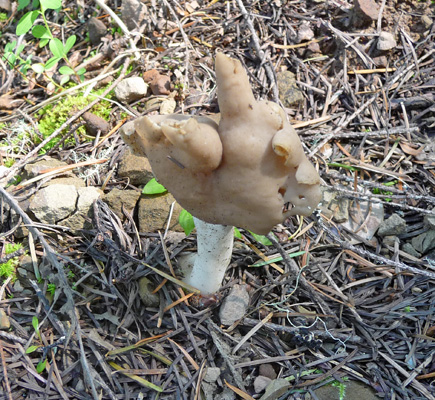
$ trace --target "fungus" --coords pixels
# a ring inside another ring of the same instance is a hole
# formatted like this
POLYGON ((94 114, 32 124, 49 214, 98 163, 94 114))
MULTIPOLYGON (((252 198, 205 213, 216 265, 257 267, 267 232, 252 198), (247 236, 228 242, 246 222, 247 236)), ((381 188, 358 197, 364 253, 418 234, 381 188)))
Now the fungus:
POLYGON ((233 225, 261 234, 266 234, 276 225, 292 215, 310 215, 321 200, 319 175, 305 155, 299 138, 287 120, 285 113, 277 104, 267 101, 256 101, 250 87, 248 77, 240 62, 218 53, 216 57, 216 75, 220 115, 207 117, 203 116, 167 115, 145 116, 135 120, 134 125, 124 128, 121 133, 124 140, 137 155, 147 156, 157 178, 173 195, 181 205, 194 216, 198 237, 198 253, 192 271, 184 280, 205 294, 213 293, 220 288, 225 271, 230 262, 233 240, 233 225))

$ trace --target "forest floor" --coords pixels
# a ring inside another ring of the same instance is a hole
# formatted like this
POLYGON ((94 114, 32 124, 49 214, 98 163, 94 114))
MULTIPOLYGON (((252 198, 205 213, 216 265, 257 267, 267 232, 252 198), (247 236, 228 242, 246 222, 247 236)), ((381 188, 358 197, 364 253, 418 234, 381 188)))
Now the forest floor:
POLYGON ((433 1, 363 0, 176 1, 172 0, 78 1, 40 0, 40 4, 0 0, 0 399, 321 399, 435 399, 435 5, 433 1), (117 216, 104 200, 113 190, 142 194, 143 186, 118 173, 127 149, 118 131, 126 121, 166 109, 179 114, 205 115, 218 112, 214 59, 217 50, 241 61, 248 74, 256 98, 279 102, 300 137, 307 155, 319 172, 324 196, 322 204, 311 217, 291 217, 272 231, 279 244, 241 229, 236 241, 232 261, 219 293, 208 299, 192 296, 178 284, 177 256, 182 252, 195 250, 195 233, 140 230, 138 206, 117 216), (103 200, 94 201, 86 227, 78 231, 40 220, 28 209, 32 198, 65 172, 100 190, 103 200), (149 80, 148 92, 136 99, 122 100, 115 95, 116 86, 131 76, 149 80), (29 175, 31 162, 51 159, 64 162, 29 175), (222 322, 241 310, 242 314, 229 326, 222 322), (152 288, 146 303, 140 281, 152 288), (88 120, 97 117, 96 129, 88 120))

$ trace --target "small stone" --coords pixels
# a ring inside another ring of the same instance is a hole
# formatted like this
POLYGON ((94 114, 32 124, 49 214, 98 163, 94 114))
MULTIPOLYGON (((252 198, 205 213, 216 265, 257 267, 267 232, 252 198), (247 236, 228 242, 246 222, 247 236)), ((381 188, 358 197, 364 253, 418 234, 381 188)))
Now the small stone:
POLYGON ((429 215, 428 215, 424 217, 424 226, 429 229, 435 229, 435 216, 429 215))
POLYGON ((330 205, 329 208, 333 213, 333 218, 335 222, 340 223, 346 222, 349 218, 349 203, 350 203, 349 199, 345 198, 340 198, 333 200, 330 205))
POLYGON ((45 184, 41 186, 44 187, 57 184, 68 185, 74 186, 77 189, 81 187, 86 187, 86 184, 84 180, 80 178, 73 176, 68 176, 70 177, 65 177, 53 178, 45 184))
POLYGON ((377 49, 383 51, 391 50, 391 49, 395 48, 397 44, 393 34, 384 31, 380 33, 377 44, 377 49))
POLYGON ((160 75, 160 74, 154 78, 149 84, 152 92, 155 95, 166 95, 170 93, 171 87, 171 82, 169 77, 165 75, 160 75))
POLYGON ((402 246, 402 250, 412 256, 417 257, 415 258, 420 258, 421 256, 421 254, 417 252, 414 248, 411 243, 407 242, 402 246))
POLYGON ((154 177, 151 167, 150 163, 146 157, 139 156, 132 154, 130 150, 127 150, 122 157, 119 164, 118 175, 123 178, 128 178, 131 184, 136 185, 144 185, 154 177))
POLYGON ((221 373, 221 371, 219 367, 207 367, 204 376, 203 380, 209 383, 213 383, 217 381, 221 373))
POLYGON ((392 235, 388 235, 383 237, 383 244, 389 246, 394 246, 397 238, 397 236, 392 235))
POLYGON ((379 15, 379 8, 377 4, 374 0, 354 0, 354 4, 355 22, 358 18, 366 22, 377 20, 379 15))
POLYGON ((11 4, 9 0, 0 0, 0 9, 3 10, 7 11, 7 12, 11 11, 11 4))
POLYGON ((122 190, 115 188, 108 193, 103 196, 103 201, 107 203, 111 209, 122 221, 126 219, 122 211, 123 206, 126 211, 130 212, 134 209, 141 194, 139 191, 133 190, 122 190))
POLYGON ((89 112, 85 112, 82 116, 86 124, 86 129, 88 134, 94 137, 98 136, 97 135, 99 131, 101 135, 107 134, 110 130, 111 126, 107 121, 100 117, 94 114, 89 112))
POLYGON ((267 377, 272 380, 277 378, 277 376, 276 372, 274 368, 270 363, 265 363, 267 364, 261 364, 259 367, 259 375, 261 375, 267 377))
POLYGON ((23 292, 24 288, 19 280, 16 280, 13 285, 13 290, 15 293, 19 293, 23 292))
POLYGON ((249 296, 246 285, 234 285, 227 297, 224 300, 220 308, 219 313, 220 320, 222 325, 230 326, 235 322, 243 317, 249 304, 249 296))
POLYGON ((428 15, 424 15, 421 17, 421 21, 424 28, 426 30, 430 29, 433 23, 433 21, 428 15))
MULTIPOLYGON (((175 199, 169 192, 165 194, 157 195, 142 195, 139 201, 138 211, 139 232, 154 232, 166 228, 171 206, 175 199)), ((183 228, 178 224, 178 220, 182 207, 177 203, 175 203, 171 220, 170 229, 179 231, 183 231, 183 228)))
POLYGON ((138 100, 142 98, 147 94, 148 86, 145 82, 141 77, 131 77, 125 79, 121 81, 115 89, 115 95, 119 101, 128 103, 134 101, 138 100))
POLYGON ((122 0, 121 13, 121 19, 126 25, 129 30, 134 30, 140 27, 143 23, 148 11, 146 5, 142 3, 138 0, 122 0))
POLYGON ((314 33, 310 26, 307 24, 302 24, 299 29, 297 35, 297 42, 300 43, 305 41, 309 41, 313 39, 314 37, 314 33))
POLYGON ((138 282, 139 288, 139 295, 142 301, 146 307, 158 307, 160 303, 160 296, 156 293, 152 293, 155 288, 152 282, 146 277, 142 277, 138 282))
POLYGON ((174 99, 170 98, 168 98, 163 101, 160 106, 160 113, 161 115, 172 114, 175 110, 176 106, 176 102, 174 99))
POLYGON ((87 25, 89 36, 90 41, 93 45, 97 45, 101 42, 101 38, 105 36, 107 32, 107 28, 105 24, 100 20, 94 17, 90 18, 87 25))
POLYGON ((48 157, 43 159, 42 159, 35 162, 26 164, 24 167, 23 175, 22 176, 23 180, 31 179, 39 175, 42 171, 50 169, 69 165, 67 163, 53 158, 48 157))
POLYGON ((377 233, 380 237, 386 236, 393 235, 397 236, 406 232, 406 221, 397 214, 392 214, 389 218, 381 223, 377 233))
POLYGON ((263 392, 270 383, 273 380, 265 376, 259 375, 261 376, 256 377, 254 381, 254 389, 257 394, 263 392))
POLYGON ((8 330, 10 327, 10 320, 8 316, 5 311, 1 308, 0 309, 0 330, 8 330))
POLYGON ((319 43, 315 42, 308 44, 307 48, 310 52, 316 54, 321 53, 321 49, 319 43))
POLYGON ((302 92, 297 86, 295 78, 295 74, 290 71, 282 71, 277 74, 277 81, 279 92, 279 96, 281 101, 285 107, 290 107, 294 105, 298 105, 302 102, 304 98, 302 92))
POLYGON ((288 391, 291 385, 290 384, 287 380, 283 379, 279 378, 281 379, 276 379, 274 380, 267 386, 265 394, 259 399, 261 400, 275 400, 277 399, 288 391))
POLYGON ((159 76, 160 74, 156 69, 152 69, 143 73, 143 78, 146 83, 149 83, 159 76))
POLYGON ((376 56, 378 57, 373 57, 373 60, 376 66, 379 67, 387 67, 388 63, 388 60, 386 56, 376 56))
POLYGON ((414 249, 418 252, 422 254, 424 254, 435 248, 435 230, 430 230, 426 232, 421 234, 416 237, 413 238, 411 242, 414 249))
POLYGON ((44 223, 53 224, 57 223, 57 222, 66 218, 74 212, 76 208, 76 203, 78 195, 75 186, 56 184, 48 186, 37 191, 30 203, 29 208, 40 222, 44 223))

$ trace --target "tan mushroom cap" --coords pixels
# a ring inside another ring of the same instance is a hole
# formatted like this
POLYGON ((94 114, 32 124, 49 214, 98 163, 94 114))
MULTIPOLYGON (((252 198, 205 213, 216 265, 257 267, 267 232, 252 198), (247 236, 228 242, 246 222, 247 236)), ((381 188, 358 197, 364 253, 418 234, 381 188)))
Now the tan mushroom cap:
POLYGON ((290 215, 310 215, 321 200, 318 173, 306 157, 298 136, 287 120, 284 112, 277 104, 266 101, 256 101, 250 87, 248 77, 240 62, 218 53, 216 59, 216 71, 220 120, 214 118, 173 115, 142 117, 135 121, 135 130, 123 129, 122 137, 136 153, 147 156, 159 182, 165 186, 185 209, 198 218, 210 223, 237 226, 261 234, 267 234, 273 226, 284 221, 290 215))

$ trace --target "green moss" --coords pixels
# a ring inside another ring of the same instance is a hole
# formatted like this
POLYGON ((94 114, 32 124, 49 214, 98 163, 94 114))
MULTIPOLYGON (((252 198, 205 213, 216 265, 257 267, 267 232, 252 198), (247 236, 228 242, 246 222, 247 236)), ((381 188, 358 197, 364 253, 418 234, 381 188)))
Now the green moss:
MULTIPOLYGON (((82 109, 92 102, 95 98, 92 94, 99 96, 104 92, 105 88, 103 88, 86 97, 83 96, 83 93, 79 93, 75 95, 67 96, 57 103, 48 105, 39 111, 40 119, 38 125, 39 130, 43 136, 45 138, 49 136, 65 122, 78 111, 82 109)), ((90 112, 106 120, 110 118, 111 106, 109 102, 103 100, 91 108, 90 112)), ((59 136, 51 140, 44 148, 45 151, 49 150, 62 139, 62 135, 59 136)), ((82 127, 77 130, 78 137, 85 140, 89 140, 84 137, 85 132, 85 128, 82 127)), ((71 143, 75 140, 72 138, 66 141, 67 144, 71 143)), ((112 98, 109 94, 106 98, 112 98)))
POLYGON ((0 21, 4 21, 8 19, 8 17, 7 13, 0 13, 0 21))
MULTIPOLYGON (((0 264, 0 278, 6 278, 12 277, 13 283, 16 279, 16 267, 19 263, 19 257, 14 257, 10 259, 5 263, 0 264)), ((22 248, 22 244, 14 244, 6 243, 4 249, 5 255, 10 254, 22 248)))

